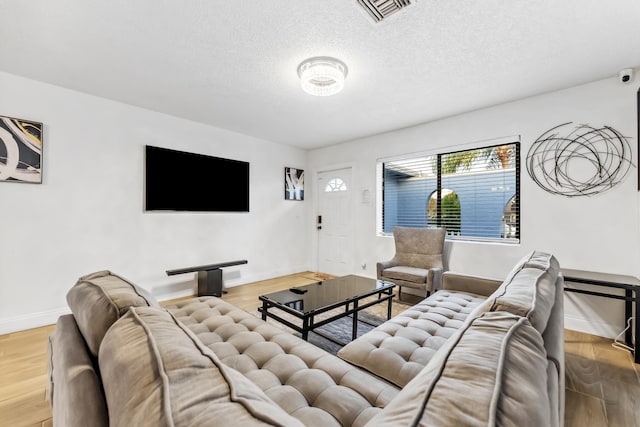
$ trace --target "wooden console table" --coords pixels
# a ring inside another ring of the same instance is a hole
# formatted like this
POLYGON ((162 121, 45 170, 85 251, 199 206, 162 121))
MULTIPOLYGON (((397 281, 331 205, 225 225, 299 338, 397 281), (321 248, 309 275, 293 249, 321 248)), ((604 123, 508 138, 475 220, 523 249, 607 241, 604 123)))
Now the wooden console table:
POLYGON ((198 296, 222 296, 223 291, 222 272, 221 268, 238 265, 247 264, 248 260, 240 260, 235 261, 213 264, 171 270, 167 270, 166 273, 168 276, 187 273, 197 272, 198 292, 198 296))
POLYGON ((635 316, 634 326, 627 329, 625 333, 625 342, 629 347, 633 348, 634 362, 640 364, 640 341, 640 317, 637 312, 640 301, 640 280, 634 276, 619 275, 561 268, 565 283, 565 291, 616 299, 625 300, 625 327, 627 322, 630 317, 635 316), (586 284, 608 289, 604 291, 597 291, 572 288, 566 286, 567 282, 586 284), (624 295, 609 292, 615 289, 619 289, 624 290, 624 295), (635 334, 632 333, 632 329, 635 329, 635 334))

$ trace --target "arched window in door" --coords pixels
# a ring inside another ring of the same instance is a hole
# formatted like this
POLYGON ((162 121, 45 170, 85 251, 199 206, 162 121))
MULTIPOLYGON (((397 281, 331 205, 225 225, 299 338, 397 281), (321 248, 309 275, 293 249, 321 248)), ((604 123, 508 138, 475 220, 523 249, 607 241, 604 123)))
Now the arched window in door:
POLYGON ((347 187, 345 182, 342 179, 338 178, 334 178, 330 180, 329 181, 325 187, 325 192, 330 192, 347 191, 347 187))

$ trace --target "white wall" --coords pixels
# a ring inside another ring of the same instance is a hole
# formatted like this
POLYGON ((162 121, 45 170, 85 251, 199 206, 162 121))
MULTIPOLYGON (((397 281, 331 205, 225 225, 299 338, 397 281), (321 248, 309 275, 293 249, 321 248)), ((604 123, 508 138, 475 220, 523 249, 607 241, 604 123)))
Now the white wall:
POLYGON ((309 236, 305 231, 306 203, 284 201, 283 175, 285 166, 305 168, 305 151, 41 83, 0 72, 0 114, 44 123, 44 182, 40 185, 0 182, 0 334, 12 331, 54 322, 58 314, 66 311, 65 294, 80 275, 108 268, 149 290, 160 299, 192 294, 195 289, 194 274, 166 277, 165 270, 247 258, 247 265, 224 269, 225 285, 230 286, 310 269, 309 236), (251 196, 249 213, 143 213, 143 161, 145 144, 242 160, 250 162, 251 196))
MULTIPOLYGON (((231 286, 314 268, 316 260, 315 208, 316 171, 351 165, 356 192, 354 272, 374 277, 375 262, 393 256, 393 239, 376 235, 376 161, 380 158, 450 147, 511 135, 521 135, 523 159, 534 140, 546 130, 565 121, 612 126, 631 138, 634 162, 637 166, 636 115, 636 84, 622 85, 613 78, 306 153, 296 149, 7 74, 0 72, 0 114, 44 122, 44 184, 38 185, 0 182, 0 334, 52 322, 66 309, 65 293, 80 275, 102 269, 111 269, 150 290, 159 300, 194 293, 193 275, 166 277, 166 269, 237 259, 249 259, 248 265, 225 269, 225 283, 231 286), (247 214, 143 213, 143 147, 148 144, 249 161, 251 165, 251 212, 247 214), (283 167, 305 167, 307 200, 303 203, 283 201, 283 167), (369 189, 372 199, 365 204, 358 195, 362 190, 369 189)), ((621 185, 599 196, 569 199, 548 194, 534 183, 522 168, 522 240, 519 246, 462 242, 446 243, 450 270, 502 278, 520 256, 535 248, 555 253, 563 267, 640 276, 640 200, 638 196, 636 168, 621 185)), ((623 310, 620 302, 567 293, 566 327, 607 336, 614 336, 623 325, 623 310)))
MULTIPOLYGON (((612 78, 589 84, 468 113, 425 124, 312 151, 309 156, 308 186, 310 195, 316 192, 314 175, 320 170, 331 169, 334 164, 351 164, 354 168, 354 187, 358 193, 367 188, 373 197, 376 193, 376 163, 377 159, 423 151, 444 151, 449 147, 513 135, 521 135, 521 152, 523 160, 535 139, 548 129, 568 121, 595 126, 611 126, 630 138, 634 162, 637 166, 636 93, 639 84, 622 85, 612 78)), ((640 275, 639 202, 637 188, 637 169, 633 169, 625 181, 611 190, 597 196, 570 198, 549 194, 537 186, 528 175, 523 161, 521 182, 521 245, 511 245, 462 242, 447 242, 449 268, 459 272, 503 278, 517 260, 533 248, 554 253, 563 267, 631 275, 640 275)), ((620 302, 574 294, 566 294, 566 327, 607 336, 616 336, 623 324, 623 307, 620 302)), ((393 238, 376 236, 376 197, 368 205, 357 195, 355 216, 359 218, 355 229, 356 243, 353 271, 375 277, 375 262, 390 258, 394 253, 393 238), (367 263, 366 271, 359 268, 362 263, 367 263)), ((316 233, 310 233, 311 239, 316 240, 316 233)))

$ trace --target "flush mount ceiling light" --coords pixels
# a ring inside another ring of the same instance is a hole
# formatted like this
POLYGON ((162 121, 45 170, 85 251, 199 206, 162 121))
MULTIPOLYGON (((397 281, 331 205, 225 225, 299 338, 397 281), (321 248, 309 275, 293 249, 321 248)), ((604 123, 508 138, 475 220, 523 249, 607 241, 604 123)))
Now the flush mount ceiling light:
POLYGON ((344 81, 348 71, 347 66, 341 61, 337 59, 329 57, 313 57, 302 62, 298 67, 298 72, 303 90, 311 95, 320 96, 329 96, 340 92, 344 86, 344 81))

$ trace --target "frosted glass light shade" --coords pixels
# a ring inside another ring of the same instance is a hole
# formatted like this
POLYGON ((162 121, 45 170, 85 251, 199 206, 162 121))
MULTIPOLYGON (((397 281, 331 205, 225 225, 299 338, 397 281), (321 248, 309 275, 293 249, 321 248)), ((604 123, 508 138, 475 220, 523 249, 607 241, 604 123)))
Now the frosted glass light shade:
POLYGON ((298 67, 298 74, 300 78, 302 89, 309 94, 317 96, 329 96, 340 92, 344 86, 344 81, 348 71, 346 66, 343 62, 331 57, 314 57, 303 61, 298 67))

